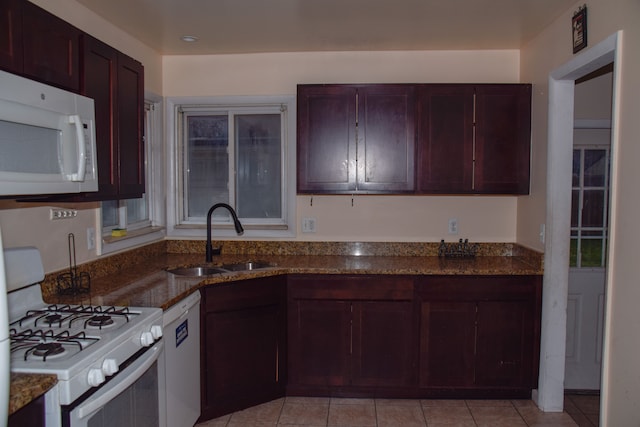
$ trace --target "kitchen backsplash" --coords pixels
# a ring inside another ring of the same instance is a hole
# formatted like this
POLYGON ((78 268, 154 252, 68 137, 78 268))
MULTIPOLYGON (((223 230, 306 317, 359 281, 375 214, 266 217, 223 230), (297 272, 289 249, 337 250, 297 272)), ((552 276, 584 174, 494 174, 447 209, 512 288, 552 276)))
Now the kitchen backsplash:
MULTIPOLYGON (((213 241, 214 246, 222 246, 222 255, 273 256, 400 256, 404 257, 423 256, 438 256, 439 242, 310 242, 288 241, 213 241)), ((142 263, 146 260, 167 254, 205 254, 205 240, 165 240, 79 265, 77 269, 78 273, 86 272, 94 279, 111 275, 117 275, 118 272, 142 263)), ((478 243, 477 256, 512 256, 519 257, 529 264, 542 268, 543 254, 514 243, 478 243)), ((69 270, 60 270, 46 275, 42 285, 44 296, 50 295, 56 291, 56 279, 59 274, 69 270)))

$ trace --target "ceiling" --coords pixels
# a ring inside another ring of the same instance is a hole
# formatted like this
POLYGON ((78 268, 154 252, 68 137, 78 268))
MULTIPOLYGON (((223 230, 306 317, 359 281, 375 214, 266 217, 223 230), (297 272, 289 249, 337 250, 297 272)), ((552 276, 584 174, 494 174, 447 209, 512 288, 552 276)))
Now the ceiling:
POLYGON ((576 0, 108 0, 77 0, 77 1, 159 52, 166 55, 320 51, 518 49, 574 4, 576 0), (185 35, 199 37, 197 42, 185 43, 180 38, 185 35))

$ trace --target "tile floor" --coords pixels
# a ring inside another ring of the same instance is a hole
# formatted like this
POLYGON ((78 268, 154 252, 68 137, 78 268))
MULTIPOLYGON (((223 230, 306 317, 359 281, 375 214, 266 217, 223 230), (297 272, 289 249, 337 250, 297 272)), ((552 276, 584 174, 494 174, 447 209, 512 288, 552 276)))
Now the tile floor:
POLYGON ((307 427, 471 427, 560 427, 570 426, 591 427, 598 425, 598 404, 593 404, 593 396, 572 396, 565 399, 571 409, 561 413, 545 413, 539 410, 531 400, 414 400, 287 397, 195 425, 199 427, 264 427, 268 426, 307 427), (574 421, 571 411, 581 417, 574 421))
POLYGON ((587 394, 565 394, 564 410, 575 420, 579 427, 599 427, 600 400, 599 395, 587 394))

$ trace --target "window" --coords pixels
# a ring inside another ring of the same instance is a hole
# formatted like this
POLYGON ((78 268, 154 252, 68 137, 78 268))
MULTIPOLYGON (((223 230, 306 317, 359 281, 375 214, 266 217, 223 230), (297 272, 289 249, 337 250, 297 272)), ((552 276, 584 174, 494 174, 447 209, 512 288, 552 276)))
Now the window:
MULTIPOLYGON (((175 182, 174 217, 168 221, 173 220, 174 235, 200 235, 205 224, 207 212, 213 204, 223 202, 234 207, 245 230, 245 235, 256 237, 291 235, 295 231, 294 220, 295 182, 292 178, 294 156, 292 135, 295 118, 294 98, 211 98, 204 104, 200 98, 196 104, 184 99, 169 100, 175 120, 175 182)), ((229 213, 223 209, 214 211, 213 220, 217 236, 235 236, 229 213)))
POLYGON ((605 266, 606 260, 607 238, 608 229, 607 224, 607 218, 609 193, 609 147, 585 147, 575 146, 573 152, 571 229, 570 266, 581 268, 600 268, 605 266))
POLYGON ((102 232, 102 245, 98 249, 98 254, 103 254, 149 242, 163 237, 162 228, 158 227, 160 217, 155 195, 159 179, 152 174, 153 170, 159 168, 153 166, 159 162, 153 158, 161 148, 159 133, 159 115, 162 111, 158 107, 159 103, 145 102, 145 173, 146 191, 142 198, 134 199, 105 201, 101 202, 102 232), (111 239, 112 230, 117 228, 127 229, 127 239, 111 239))

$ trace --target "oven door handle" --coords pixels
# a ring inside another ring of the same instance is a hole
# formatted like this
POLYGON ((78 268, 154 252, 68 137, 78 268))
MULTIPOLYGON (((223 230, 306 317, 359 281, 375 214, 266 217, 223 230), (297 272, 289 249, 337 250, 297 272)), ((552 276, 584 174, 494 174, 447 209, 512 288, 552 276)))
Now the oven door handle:
POLYGON ((77 408, 77 414, 80 419, 87 417, 106 405, 110 401, 136 382, 158 359, 163 349, 164 345, 163 341, 159 341, 151 350, 151 354, 147 356, 146 353, 144 362, 130 373, 114 387, 106 392, 101 396, 77 408))

